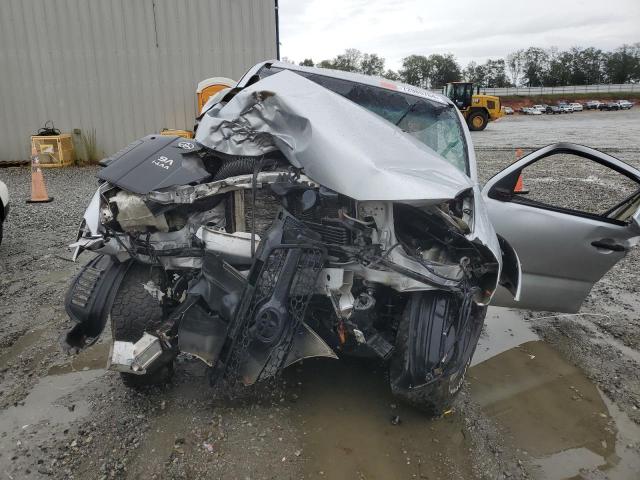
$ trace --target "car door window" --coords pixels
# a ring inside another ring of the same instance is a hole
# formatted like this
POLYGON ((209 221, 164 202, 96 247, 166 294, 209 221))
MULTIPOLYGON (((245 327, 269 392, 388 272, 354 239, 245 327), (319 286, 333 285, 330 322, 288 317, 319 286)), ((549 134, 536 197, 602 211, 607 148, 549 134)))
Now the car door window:
POLYGON ((525 193, 516 193, 514 201, 531 205, 610 220, 627 220, 629 208, 623 208, 628 202, 632 203, 637 196, 640 186, 636 181, 608 167, 586 158, 572 154, 559 153, 541 159, 529 165, 522 170, 522 176, 525 193))

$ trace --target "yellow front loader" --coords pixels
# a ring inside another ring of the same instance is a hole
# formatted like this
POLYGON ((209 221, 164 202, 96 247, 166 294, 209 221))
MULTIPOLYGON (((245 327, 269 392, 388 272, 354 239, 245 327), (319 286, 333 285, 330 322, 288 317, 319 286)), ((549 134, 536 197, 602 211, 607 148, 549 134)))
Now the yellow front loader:
POLYGON ((444 94, 452 100, 459 109, 466 120, 470 130, 475 131, 484 130, 490 121, 496 120, 502 116, 500 101, 499 97, 481 94, 479 92, 479 86, 476 94, 473 93, 474 87, 472 83, 466 82, 450 82, 444 88, 444 94))

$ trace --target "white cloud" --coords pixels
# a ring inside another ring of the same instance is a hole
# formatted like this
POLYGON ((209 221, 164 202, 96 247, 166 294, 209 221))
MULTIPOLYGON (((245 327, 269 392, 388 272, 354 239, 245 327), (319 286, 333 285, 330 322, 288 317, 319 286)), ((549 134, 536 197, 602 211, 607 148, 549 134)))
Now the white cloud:
POLYGON ((471 60, 481 62, 488 58, 504 57, 511 51, 529 46, 569 48, 573 46, 593 46, 607 50, 623 44, 640 41, 640 0, 580 0, 576 1, 540 0, 534 2, 519 0, 460 0, 453 2, 414 0, 279 0, 281 55, 298 61, 309 57, 317 61, 333 57, 348 48, 356 48, 365 52, 378 53, 387 59, 387 67, 398 68, 402 58, 410 54, 453 53, 463 66, 471 60))

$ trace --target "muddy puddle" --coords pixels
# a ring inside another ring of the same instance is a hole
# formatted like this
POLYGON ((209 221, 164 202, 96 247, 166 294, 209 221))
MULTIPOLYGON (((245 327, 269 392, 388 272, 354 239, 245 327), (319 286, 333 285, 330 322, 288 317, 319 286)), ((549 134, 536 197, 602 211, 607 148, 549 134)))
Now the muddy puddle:
MULTIPOLYGON (((300 383, 299 399, 294 408, 296 421, 304 444, 306 477, 313 478, 351 479, 426 478, 473 478, 473 460, 469 454, 472 445, 463 432, 463 417, 457 412, 438 419, 433 419, 412 408, 399 403, 391 394, 384 369, 369 362, 319 359, 305 362, 303 366, 295 369, 295 375, 289 374, 287 380, 300 383)), ((516 347, 524 342, 538 339, 517 311, 493 308, 473 362, 479 363, 516 347)))
MULTIPOLYGON (((30 457, 44 440, 61 434, 75 422, 90 414, 89 403, 80 395, 73 394, 104 374, 108 352, 108 344, 99 344, 88 349, 77 356, 68 358, 68 362, 50 368, 47 375, 39 379, 24 399, 0 412, 0 465, 10 469, 7 473, 8 478, 32 478, 27 472, 35 473, 23 464, 25 459, 30 457)), ((56 345, 33 351, 33 346, 40 341, 45 333, 43 329, 28 331, 0 355, 0 364, 4 365, 28 354, 36 363, 48 353, 60 347, 56 345)))
POLYGON ((590 380, 577 368, 569 364, 549 345, 537 339, 517 312, 501 309, 494 309, 487 323, 487 334, 478 345, 478 354, 468 375, 473 399, 481 405, 483 412, 493 419, 505 434, 509 443, 523 453, 536 477, 543 479, 556 479, 591 478, 590 474, 599 472, 612 480, 640 479, 640 428, 606 398, 590 380), (505 342, 493 341, 502 338, 505 342), (493 350, 494 355, 486 355, 493 350))
MULTIPOLYGON (((505 441, 529 467, 536 479, 606 478, 623 480, 640 478, 640 428, 602 395, 580 370, 564 361, 558 353, 539 339, 517 311, 493 307, 487 318, 487 324, 468 375, 472 399, 480 404, 484 413, 494 420, 505 437, 505 441)), ((365 362, 317 360, 304 362, 288 380, 301 383, 299 399, 294 408, 296 422, 304 442, 305 473, 308 478, 352 479, 421 478, 473 478, 470 440, 463 434, 463 419, 459 412, 439 419, 430 419, 419 412, 400 404, 391 396, 383 370, 365 362), (400 423, 394 426, 393 417, 399 417, 400 423)))
POLYGON ((110 343, 103 341, 83 351, 76 355, 68 357, 68 362, 61 365, 55 365, 49 368, 48 375, 59 375, 73 372, 106 369, 110 350, 110 343))
MULTIPOLYGON (((468 377, 471 397, 498 427, 505 444, 516 453, 536 479, 600 479, 623 480, 640 478, 640 428, 606 398, 582 372, 568 363, 551 347, 538 339, 517 311, 492 307, 468 377)), ((370 361, 317 359, 288 369, 284 376, 289 394, 294 400, 286 417, 302 443, 299 457, 305 478, 358 479, 419 478, 476 478, 478 463, 465 423, 464 412, 456 411, 441 418, 433 419, 411 408, 398 403, 390 393, 384 368, 370 361)), ((19 405, 0 412, 0 431, 7 433, 0 439, 0 451, 16 451, 35 442, 37 437, 55 432, 88 414, 88 405, 77 395, 70 410, 66 396, 81 389, 103 374, 110 342, 106 339, 61 365, 53 366, 19 405)), ((163 394, 161 415, 152 422, 150 432, 141 444, 138 458, 168 458, 175 449, 175 435, 189 436, 194 424, 193 417, 213 415, 206 401, 194 412, 190 398, 207 399, 204 368, 180 368, 181 374, 195 378, 184 378, 163 394)), ((36 330, 21 341, 26 344, 33 343, 39 334, 36 330)), ((241 418, 243 406, 238 406, 237 416, 241 418)), ((271 416, 269 408, 259 415, 271 416)), ((247 471, 258 467, 252 464, 247 471)))
POLYGON ((89 412, 88 402, 80 400, 75 400, 71 403, 63 401, 64 397, 78 390, 104 373, 100 369, 49 376, 42 378, 31 391, 19 404, 0 411, 0 452, 17 452, 23 450, 27 451, 34 448, 42 439, 63 430, 73 422, 86 416, 89 412))
POLYGON ((357 479, 422 478, 471 478, 471 465, 468 455, 469 445, 463 434, 462 418, 455 414, 439 419, 432 419, 414 409, 398 404, 391 394, 383 371, 363 362, 322 359, 306 362, 289 380, 301 382, 299 399, 294 408, 295 422, 300 432, 304 447, 305 478, 357 479))
POLYGON ((10 363, 16 360, 23 352, 37 343, 44 333, 44 329, 34 329, 26 332, 21 336, 10 346, 4 349, 0 353, 0 368, 5 368, 10 363))

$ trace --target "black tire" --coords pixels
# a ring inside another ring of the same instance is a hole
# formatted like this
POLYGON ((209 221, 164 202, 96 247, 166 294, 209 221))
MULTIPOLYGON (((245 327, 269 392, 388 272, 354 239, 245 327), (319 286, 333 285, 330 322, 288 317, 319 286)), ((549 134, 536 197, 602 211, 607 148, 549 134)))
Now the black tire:
MULTIPOLYGON (((389 373, 392 393, 401 400, 431 415, 438 416, 449 409, 461 388, 479 338, 486 313, 486 307, 472 306, 469 319, 462 335, 456 334, 457 343, 456 348, 461 348, 463 353, 459 365, 445 376, 440 377, 424 385, 414 388, 406 383, 424 383, 424 374, 431 371, 444 354, 447 335, 452 333, 459 321, 460 301, 453 294, 435 291, 413 293, 405 307, 396 337, 396 348, 390 364, 389 373), (416 376, 423 378, 414 381, 416 376)), ((449 365, 444 365, 444 371, 450 370, 449 365)))
POLYGON ((488 123, 488 116, 486 112, 482 110, 474 110, 469 116, 467 121, 470 131, 481 131, 485 129, 488 123))
MULTIPOLYGON (((162 309, 159 303, 142 286, 150 280, 159 283, 159 273, 157 269, 152 270, 148 265, 134 263, 127 272, 118 290, 110 313, 113 339, 117 340, 134 342, 140 339, 145 331, 150 331, 159 326, 162 321, 162 309)), ((159 366, 154 370, 143 375, 139 375, 121 372, 121 377, 123 382, 127 387, 136 388, 166 383, 170 381, 173 374, 173 360, 159 366)))

